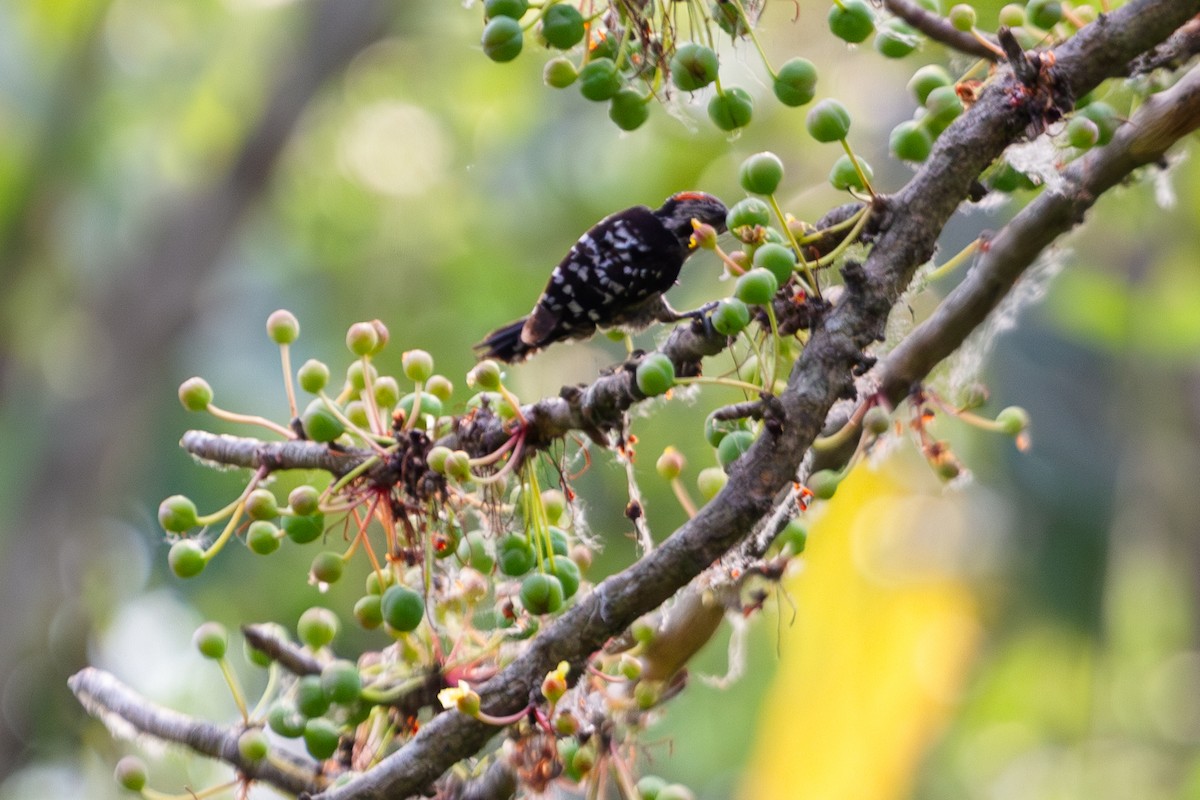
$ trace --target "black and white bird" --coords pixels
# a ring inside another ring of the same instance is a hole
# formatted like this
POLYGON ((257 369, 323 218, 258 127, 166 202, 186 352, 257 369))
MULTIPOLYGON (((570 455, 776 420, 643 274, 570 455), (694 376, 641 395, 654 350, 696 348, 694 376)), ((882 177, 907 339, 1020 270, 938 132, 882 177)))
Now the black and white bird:
POLYGON ((658 210, 639 205, 607 216, 582 235, 552 272, 546 287, 529 315, 496 330, 475 347, 481 357, 516 363, 554 342, 589 338, 599 328, 640 329, 655 321, 670 322, 687 317, 671 308, 662 295, 675 284, 683 264, 692 253, 693 220, 713 227, 718 233, 726 230, 726 206, 716 197, 702 192, 683 192, 670 196, 658 210))

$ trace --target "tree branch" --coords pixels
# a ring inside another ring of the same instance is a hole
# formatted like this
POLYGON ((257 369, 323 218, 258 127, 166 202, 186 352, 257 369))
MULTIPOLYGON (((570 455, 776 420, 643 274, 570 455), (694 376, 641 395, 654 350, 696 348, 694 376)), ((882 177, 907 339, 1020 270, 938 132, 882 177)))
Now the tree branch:
POLYGON ((911 0, 884 0, 884 6, 895 15, 930 38, 960 52, 990 61, 997 61, 999 57, 997 50, 989 47, 970 33, 958 30, 943 16, 932 13, 911 0))

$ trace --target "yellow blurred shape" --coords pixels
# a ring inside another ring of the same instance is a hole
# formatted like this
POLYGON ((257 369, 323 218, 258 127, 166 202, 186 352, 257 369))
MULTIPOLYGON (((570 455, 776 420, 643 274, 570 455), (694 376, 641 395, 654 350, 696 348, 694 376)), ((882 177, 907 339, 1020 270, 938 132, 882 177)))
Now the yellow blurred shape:
POLYGON ((739 796, 748 800, 884 800, 907 796, 922 756, 951 711, 962 688, 979 639, 977 604, 959 567, 969 549, 969 526, 959 496, 929 482, 914 489, 910 476, 901 486, 898 472, 860 467, 847 477, 821 517, 811 525, 804 567, 785 586, 798 608, 793 625, 785 605, 780 647, 781 661, 760 717, 760 728, 739 796))

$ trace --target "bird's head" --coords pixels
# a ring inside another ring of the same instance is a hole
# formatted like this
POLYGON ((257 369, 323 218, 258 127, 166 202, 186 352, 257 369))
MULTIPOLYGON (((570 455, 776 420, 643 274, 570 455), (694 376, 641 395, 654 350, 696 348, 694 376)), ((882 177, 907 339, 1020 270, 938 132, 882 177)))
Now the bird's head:
POLYGON ((681 244, 686 248, 694 231, 692 219, 711 226, 720 233, 726 231, 726 221, 727 209, 723 202, 715 196, 701 192, 681 192, 669 197, 654 214, 661 220, 665 227, 677 236, 681 244))

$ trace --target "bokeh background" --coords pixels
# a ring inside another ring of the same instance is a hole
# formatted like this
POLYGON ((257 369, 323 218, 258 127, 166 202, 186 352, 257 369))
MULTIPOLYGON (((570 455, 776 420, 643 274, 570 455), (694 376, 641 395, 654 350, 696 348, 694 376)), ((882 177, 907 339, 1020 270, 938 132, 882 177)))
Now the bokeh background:
MULTIPOLYGON (((67 693, 65 678, 88 662, 111 670, 158 702, 217 720, 234 718, 215 670, 191 651, 190 632, 200 620, 293 622, 313 602, 348 610, 358 582, 323 597, 303 580, 311 553, 295 548, 264 561, 237 547, 187 584, 169 575, 155 509, 163 496, 185 490, 206 510, 225 504, 244 477, 201 469, 176 447, 182 431, 208 422, 185 414, 174 397, 178 382, 196 373, 209 378, 223 407, 286 417, 276 353, 263 332, 268 312, 286 306, 303 324, 295 355, 344 364, 342 335, 349 322, 380 317, 393 333, 382 367, 397 370, 402 349, 425 347, 459 386, 484 332, 527 311, 551 267, 585 227, 611 211, 694 187, 737 199, 736 167, 747 154, 771 148, 787 163, 786 208, 810 220, 843 200, 824 181, 837 150, 815 145, 803 132, 804 112, 775 104, 752 47, 727 47, 723 78, 760 98, 754 124, 738 137, 714 132, 699 105, 677 101, 634 134, 623 134, 574 91, 543 88, 539 46, 500 66, 480 53, 478 5, 408 0, 28 0, 0 5, 0 601, 0 799, 119 796, 110 768, 133 745, 115 742, 67 693)), ((691 686, 648 734, 648 770, 689 783, 701 798, 1200 798, 1200 491, 1200 238, 1196 160, 1178 156, 1169 170, 1105 197, 1082 229, 1044 259, 1016 303, 940 372, 935 384, 949 396, 978 380, 990 387, 989 411, 1020 403, 1034 419, 1030 449, 944 420, 936 427, 973 471, 949 488, 932 476, 911 444, 899 443, 855 475, 812 523, 808 557, 765 614, 725 631, 697 660, 691 686)), ((822 67, 819 96, 838 96, 856 114, 852 135, 885 191, 901 186, 910 171, 885 155, 887 131, 913 111, 903 84, 918 64, 947 57, 934 45, 899 63, 836 42, 822 24, 827 2, 767 3, 762 40, 775 64, 801 53, 822 67)), ((679 446, 695 471, 714 462, 699 433, 705 411, 728 398, 707 394, 638 423, 649 522, 661 538, 684 517, 650 467, 664 445, 679 446)), ((591 526, 608 540, 603 569, 630 563, 623 473, 601 458, 580 484, 591 526)), ((603 341, 552 351, 512 371, 514 388, 529 399, 591 376, 622 351, 603 341)), ((222 778, 223 770, 152 748, 153 783, 166 790, 222 778)), ((715 262, 696 258, 671 300, 682 308, 728 294, 715 262)), ((1014 211, 1014 204, 992 203, 959 216, 943 237, 946 256, 1014 211)), ((955 282, 952 276, 913 296, 896 316, 916 319, 955 282)), ((350 655, 379 641, 349 624, 338 647, 350 655)), ((1000 3, 976 2, 983 26, 992 25, 1000 3)), ((1129 99, 1116 89, 1106 99, 1127 110, 1129 99)))

